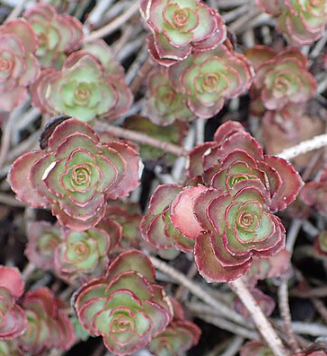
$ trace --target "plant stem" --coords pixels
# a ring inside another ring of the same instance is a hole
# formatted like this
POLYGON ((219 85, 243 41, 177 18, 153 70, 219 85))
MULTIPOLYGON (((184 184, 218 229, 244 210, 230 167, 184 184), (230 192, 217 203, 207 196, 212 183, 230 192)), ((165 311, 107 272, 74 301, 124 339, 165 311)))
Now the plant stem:
POLYGON ((130 6, 126 12, 119 16, 113 21, 99 29, 93 32, 89 35, 84 38, 84 43, 91 42, 95 40, 100 39, 109 35, 116 31, 118 29, 127 21, 138 12, 139 8, 139 1, 137 0, 134 4, 130 6))
POLYGON ((289 305, 288 286, 287 281, 283 281, 280 286, 278 291, 279 305, 280 313, 282 318, 284 322, 284 329, 286 333, 288 336, 289 344, 291 348, 293 353, 299 353, 301 350, 297 342, 292 326, 292 322, 289 305))
POLYGON ((264 338, 271 350, 275 356, 287 356, 288 354, 281 340, 272 326, 256 302, 246 285, 242 278, 240 278, 230 283, 233 289, 249 312, 257 328, 264 338))
POLYGON ((215 309, 220 312, 221 315, 239 324, 244 325, 244 318, 229 308, 220 301, 217 300, 203 289, 203 287, 194 282, 189 280, 186 276, 167 264, 154 257, 150 257, 152 264, 159 270, 164 273, 168 275, 185 287, 196 296, 203 301, 215 309))
POLYGON ((294 158, 298 156, 323 147, 327 145, 327 134, 323 134, 323 135, 316 136, 313 138, 309 140, 300 143, 300 144, 295 146, 288 149, 286 149, 279 154, 277 156, 284 159, 289 160, 294 158))
POLYGON ((187 151, 183 148, 179 146, 170 143, 153 138, 145 134, 129 130, 116 126, 111 125, 103 122, 97 122, 95 127, 101 131, 106 131, 111 134, 118 137, 128 140, 134 141, 143 144, 158 148, 166 152, 174 154, 178 156, 187 156, 187 151))

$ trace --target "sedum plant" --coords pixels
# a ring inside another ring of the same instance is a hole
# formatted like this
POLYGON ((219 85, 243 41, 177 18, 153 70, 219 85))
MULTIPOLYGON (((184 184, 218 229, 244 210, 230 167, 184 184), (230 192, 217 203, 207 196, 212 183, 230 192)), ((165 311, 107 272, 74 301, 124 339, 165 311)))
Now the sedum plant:
POLYGON ((177 92, 174 87, 169 81, 166 72, 161 69, 155 69, 149 74, 147 87, 148 91, 148 95, 146 107, 146 114, 154 124, 164 126, 172 124, 175 120, 186 121, 193 121, 196 117, 194 113, 187 107, 187 95, 177 92))
POLYGON ((177 64, 168 69, 168 76, 172 86, 179 92, 187 96, 187 104, 190 110, 197 116, 204 119, 208 119, 218 113, 223 107, 226 100, 237 97, 246 92, 249 88, 252 82, 253 70, 249 62, 243 55, 235 53, 228 45, 222 45, 217 48, 206 52, 196 52, 177 64))
POLYGON ((19 339, 19 345, 21 349, 25 354, 28 353, 35 355, 54 348, 61 350, 68 350, 75 342, 75 336, 72 325, 64 311, 64 304, 61 300, 57 299, 51 290, 45 287, 43 287, 29 292, 26 294, 22 303, 27 316, 27 330, 19 339))
POLYGON ((324 216, 327 216, 327 207, 326 203, 327 199, 327 170, 325 169, 322 173, 318 181, 314 181, 306 183, 300 193, 300 197, 304 203, 308 205, 308 206, 312 206, 316 208, 318 212, 324 216))
POLYGON ((261 342, 255 341, 249 341, 241 348, 240 352, 240 356, 273 356, 273 354, 271 350, 266 345, 261 342))
MULTIPOLYGON (((25 312, 17 303, 17 299, 21 297, 24 291, 24 282, 17 268, 12 267, 0 266, 0 340, 10 340, 19 337, 26 331, 27 321, 25 312)), ((0 349, 8 350, 11 348, 9 343, 0 344, 0 349)))
POLYGON ((288 114, 281 111, 293 104, 295 110, 298 110, 299 104, 305 103, 312 98, 316 91, 317 87, 316 79, 308 72, 308 60, 299 50, 290 48, 276 54, 268 47, 258 46, 249 50, 246 54, 247 57, 255 67, 256 75, 251 91, 252 99, 253 100, 251 104, 254 112, 259 114, 266 110, 276 110, 284 116, 288 114))
POLYGON ((131 250, 121 254, 110 264, 105 277, 93 280, 84 284, 75 297, 74 303, 78 317, 83 327, 93 336, 102 336, 105 344, 109 351, 120 356, 131 354, 147 346, 151 339, 165 330, 172 317, 172 312, 170 304, 161 286, 155 284, 155 276, 154 269, 148 257, 138 250, 131 250))
POLYGON ((28 242, 25 250, 25 254, 32 263, 38 268, 46 270, 54 268, 54 254, 56 249, 62 241, 61 233, 59 224, 52 225, 48 222, 44 221, 37 221, 29 224, 27 230, 27 234, 28 242))
POLYGON ((79 277, 82 279, 86 279, 91 276, 95 277, 104 274, 105 271, 109 262, 108 255, 110 247, 110 236, 106 231, 98 228, 92 228, 83 232, 79 232, 71 230, 65 231, 63 238, 63 242, 55 249, 55 269, 61 278, 70 281, 79 277))
POLYGON ((148 207, 148 211, 144 216, 140 224, 140 228, 143 238, 155 248, 167 250, 172 249, 177 249, 186 252, 192 251, 194 246, 194 242, 179 232, 174 226, 170 217, 170 211, 171 203, 175 198, 183 189, 183 187, 176 185, 159 185, 153 193, 148 207))
POLYGON ((201 330, 193 323, 185 319, 184 311, 180 303, 175 299, 171 298, 171 303, 172 301, 174 315, 173 319, 164 331, 154 338, 151 341, 148 347, 151 353, 156 356, 178 356, 182 352, 187 352, 190 348, 198 343, 201 334, 201 330))
POLYGON ((277 26, 280 31, 285 34, 291 45, 297 46, 301 46, 306 44, 310 44, 319 39, 323 35, 325 27, 327 23, 327 4, 325 0, 309 0, 305 1, 291 0, 257 0, 257 4, 262 10, 275 17, 277 22, 277 26))
POLYGON ((148 50, 152 57, 161 65, 168 66, 186 58, 193 50, 198 51, 206 51, 215 48, 225 41, 227 33, 226 28, 221 17, 215 10, 199 0, 162 0, 158 1, 154 0, 142 0, 140 6, 141 14, 152 33, 147 40, 148 50))
MULTIPOLYGON (((159 248, 164 247, 166 243, 174 240, 167 235, 168 227, 176 234, 175 230, 194 243, 194 252, 195 262, 200 273, 207 281, 229 282, 243 275, 251 266, 253 258, 269 258, 285 248, 285 230, 279 218, 272 213, 286 208, 296 197, 302 185, 302 180, 292 166, 283 159, 264 155, 258 142, 245 131, 239 123, 227 122, 218 129, 215 135, 216 142, 208 149, 208 145, 204 144, 205 150, 202 156, 202 162, 198 159, 199 150, 191 151, 191 166, 199 166, 191 168, 191 172, 202 173, 202 184, 187 187, 183 189, 178 188, 170 197, 167 193, 169 186, 161 186, 162 196, 154 192, 148 213, 143 221, 143 235, 159 248)), ((201 183, 199 176, 194 182, 201 183)), ((200 146, 200 153, 204 150, 200 146)))
POLYGON ((132 101, 132 95, 130 90, 125 83, 120 69, 116 74, 116 64, 112 65, 112 71, 107 69, 111 67, 109 63, 104 67, 98 58, 85 50, 74 53, 68 57, 61 70, 49 69, 43 71, 31 90, 33 104, 37 107, 44 113, 52 115, 63 114, 73 116, 82 121, 88 122, 93 120, 98 117, 110 120, 114 120, 127 111, 132 101))
POLYGON ((131 190, 138 186, 138 173, 140 162, 137 154, 127 143, 114 142, 106 144, 100 143, 99 138, 90 126, 73 118, 60 123, 53 131, 48 140, 48 146, 46 150, 39 150, 26 153, 15 161, 9 175, 9 181, 18 198, 33 207, 51 207, 52 212, 57 218, 61 225, 80 231, 84 231, 97 225, 105 214, 106 200, 128 195, 131 190))
POLYGON ((37 48, 37 38, 31 26, 27 22, 22 19, 16 19, 8 22, 0 27, 0 109, 7 111, 12 110, 22 103, 27 97, 27 87, 36 80, 39 73, 39 64, 35 56, 37 48))
POLYGON ((83 37, 82 24, 74 17, 65 14, 60 16, 53 7, 47 3, 41 2, 30 8, 23 15, 27 22, 30 23, 38 38, 38 47, 36 53, 38 59, 43 68, 52 67, 60 68, 67 54, 74 51, 80 47, 83 37))

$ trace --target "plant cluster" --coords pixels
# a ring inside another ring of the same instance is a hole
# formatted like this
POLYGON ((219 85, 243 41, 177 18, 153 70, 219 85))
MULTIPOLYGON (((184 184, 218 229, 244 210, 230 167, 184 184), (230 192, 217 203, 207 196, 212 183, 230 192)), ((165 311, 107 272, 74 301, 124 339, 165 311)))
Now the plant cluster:
MULTIPOLYGON (((240 347, 240 356, 326 356, 318 340, 311 345, 303 337, 301 346, 294 339, 286 305, 288 283, 309 289, 305 274, 293 273, 291 260, 298 221, 311 217, 320 228, 311 227, 314 252, 322 260, 327 254, 327 227, 322 217, 327 217, 327 170, 316 157, 309 158, 309 164, 288 161, 303 152, 274 154, 275 140, 267 140, 267 131, 277 132, 283 139, 302 141, 305 129, 303 119, 326 102, 323 87, 327 82, 315 74, 318 69, 326 71, 326 55, 308 57, 303 46, 322 38, 313 52, 326 40, 327 0, 256 0, 258 8, 275 19, 278 31, 286 35, 271 43, 263 31, 263 42, 254 45, 246 32, 245 48, 238 45, 228 27, 228 21, 239 9, 219 13, 213 6, 217 1, 185 0, 140 0, 127 9, 125 2, 116 2, 107 17, 122 15, 105 25, 106 17, 98 15, 103 6, 111 7, 112 2, 62 1, 50 0, 45 2, 32 2, 17 15, 18 6, 0 28, 0 119, 3 123, 0 159, 0 179, 7 176, 0 188, 7 189, 8 183, 16 198, 0 194, 1 199, 26 212, 13 222, 26 237, 25 255, 28 261, 22 276, 11 260, 0 266, 0 356, 49 355, 55 350, 69 356, 74 345, 91 337, 101 337, 101 346, 117 356, 134 355, 144 349, 153 356, 182 356, 199 343, 202 331, 183 308, 193 311, 200 307, 185 292, 185 287, 219 313, 203 317, 207 306, 201 303, 199 316, 229 330, 238 333, 252 339, 240 347), (268 320, 277 305, 273 295, 278 287, 281 315, 292 340, 284 345, 268 320), (31 135, 36 129, 40 137, 38 149, 31 135), (225 282, 237 296, 219 294, 226 292, 225 282), (257 281, 265 281, 268 288, 263 293, 257 281), (253 326, 258 328, 265 340, 259 340, 253 326), (142 43, 147 51, 134 52, 142 43), (185 275, 161 260, 168 260, 185 275), (128 38, 138 37, 129 47, 128 38), (190 281, 197 273, 204 278, 190 281), (96 13, 99 24, 91 23, 96 13), (175 288, 176 281, 184 286, 175 288)), ((237 33, 238 21, 229 27, 237 33)))

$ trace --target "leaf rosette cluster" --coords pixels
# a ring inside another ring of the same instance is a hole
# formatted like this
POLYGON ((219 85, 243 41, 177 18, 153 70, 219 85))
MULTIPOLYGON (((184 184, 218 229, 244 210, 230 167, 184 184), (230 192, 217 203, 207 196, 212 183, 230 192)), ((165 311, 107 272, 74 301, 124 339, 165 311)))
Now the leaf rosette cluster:
POLYGON ((20 347, 25 353, 29 353, 36 355, 45 351, 54 348, 62 350, 69 350, 75 342, 75 336, 72 324, 64 311, 65 306, 61 300, 57 299, 51 290, 45 287, 44 287, 28 292, 25 296, 23 302, 23 306, 27 316, 27 329, 25 334, 19 338, 19 343, 20 347))
POLYGON ((141 220, 140 228, 143 238, 153 246, 160 250, 162 249, 166 250, 175 249, 185 252, 189 252, 193 250, 194 245, 194 241, 182 235, 174 226, 170 217, 170 210, 171 204, 178 194, 183 190, 183 186, 173 185, 159 185, 153 193, 148 207, 148 211, 141 220))
POLYGON ((177 92, 174 87, 169 81, 165 71, 161 69, 155 69, 148 75, 147 92, 148 94, 147 99, 146 114, 154 124, 164 126, 172 124, 175 120, 184 121, 192 121, 197 117, 190 110, 187 105, 187 97, 185 94, 177 92))
POLYGON ((226 28, 221 16, 214 10, 201 1, 197 0, 162 0, 158 1, 154 0, 141 0, 141 13, 152 33, 147 40, 148 48, 151 55, 159 64, 169 66, 175 63, 186 58, 193 50, 198 51, 206 51, 214 48, 223 43, 226 38, 227 33, 226 28))
MULTIPOLYGON (((24 283, 19 271, 13 267, 0 266, 0 340, 8 340, 16 338, 23 334, 26 330, 27 322, 26 315, 23 309, 16 303, 17 299, 21 297, 24 291, 24 283)), ((9 344, 3 345, 4 348, 9 348, 9 344)))
POLYGON ((327 216, 327 168, 322 173, 318 181, 313 181, 306 183, 300 193, 300 197, 304 203, 309 206, 313 206, 322 216, 327 216))
POLYGON ((136 152, 126 143, 117 142, 101 143, 97 135, 90 126, 74 118, 60 123, 53 131, 49 138, 47 149, 25 153, 13 163, 9 177, 9 181, 17 197, 32 207, 51 207, 53 213, 57 218, 61 225, 80 231, 84 231, 97 225, 103 217, 107 200, 126 196, 139 185, 139 158, 136 152))
POLYGON ((25 250, 25 254, 32 263, 38 268, 46 270, 54 268, 54 253, 56 249, 62 241, 61 233, 59 224, 52 225, 48 222, 44 221, 36 221, 28 225, 27 232, 28 243, 25 250))
POLYGON ((86 49, 71 54, 66 60, 61 70, 51 69, 43 70, 38 79, 31 88, 31 92, 33 104, 37 107, 45 114, 55 115, 60 114, 64 114, 75 117, 82 121, 88 122, 98 118, 104 118, 110 120, 114 120, 127 111, 131 105, 133 97, 131 92, 124 80, 122 67, 112 59, 110 59, 111 54, 109 49, 104 48, 104 43, 100 42, 89 46, 90 52, 86 49), (98 55, 93 54, 98 51, 98 55))
POLYGON ((252 87, 250 91, 252 98, 252 111, 260 115, 266 110, 271 110, 278 111, 281 116, 287 116, 289 111, 294 107, 293 114, 294 116, 294 110, 299 110, 299 104, 303 104, 312 98, 317 88, 317 83, 315 77, 308 72, 308 60, 301 52, 294 48, 287 49, 277 54, 268 47, 262 46, 256 46, 246 52, 246 56, 255 67, 256 76, 252 87))
POLYGON ((35 33, 37 34, 38 44, 36 55, 42 67, 60 67, 64 61, 67 54, 74 51, 80 47, 83 37, 82 24, 74 17, 64 14, 63 15, 57 14, 56 10, 50 5, 43 2, 36 5, 28 9, 23 16, 29 24, 30 23, 35 33))
POLYGON ((171 301, 173 306, 174 316, 173 320, 162 333, 152 339, 148 347, 149 351, 156 356, 178 356, 182 352, 187 352, 189 349, 197 344, 201 335, 201 331, 196 324, 186 320, 185 317, 183 308, 177 300, 171 297, 171 301))
POLYGON ((296 197, 302 185, 302 179, 289 163, 280 158, 264 155, 262 149, 256 140, 244 130, 241 125, 235 122, 227 122, 217 130, 214 142, 208 142, 195 148, 190 154, 190 166, 189 173, 192 185, 185 188, 166 186, 161 187, 153 194, 148 212, 141 225, 144 237, 158 247, 163 248, 169 243, 176 242, 167 233, 172 226, 175 235, 185 237, 194 243, 194 256, 200 274, 209 281, 227 282, 243 275, 250 267, 254 257, 267 258, 276 254, 284 248, 285 240, 285 230, 279 218, 272 213, 286 208, 296 197), (168 192, 172 187, 176 188, 170 196, 168 192))
POLYGON ((97 228, 93 228, 83 232, 79 232, 71 230, 65 231, 63 241, 55 251, 55 268, 60 277, 64 279, 71 280, 79 277, 86 278, 91 276, 93 277, 101 275, 105 272, 109 262, 108 255, 110 248, 110 235, 104 230, 97 228))
POLYGON ((204 119, 208 119, 218 113, 223 107, 226 100, 237 97, 246 92, 249 88, 252 82, 253 74, 253 69, 246 57, 233 51, 228 45, 222 45, 217 48, 206 52, 196 52, 190 55, 184 60, 169 68, 168 71, 168 78, 173 88, 178 92, 186 96, 188 108, 197 116, 204 119))
POLYGON ((296 0, 256 0, 259 7, 276 18, 278 30, 286 35, 291 45, 297 46, 301 46, 306 44, 310 44, 319 39, 323 35, 327 21, 327 4, 325 0, 308 0, 304 1, 296 0))
POLYGON ((0 108, 7 111, 11 110, 20 105, 27 96, 27 87, 36 80, 39 73, 39 65, 35 55, 37 48, 37 38, 30 24, 22 19, 17 19, 8 22, 0 27, 0 108))
POLYGON ((74 303, 78 317, 83 327, 93 336, 102 336, 105 344, 109 351, 120 356, 131 354, 147 346, 151 339, 164 331, 172 318, 172 312, 170 304, 161 287, 155 284, 155 276, 154 269, 149 259, 141 251, 131 250, 120 255, 109 266, 106 276, 84 284, 75 297, 74 303))

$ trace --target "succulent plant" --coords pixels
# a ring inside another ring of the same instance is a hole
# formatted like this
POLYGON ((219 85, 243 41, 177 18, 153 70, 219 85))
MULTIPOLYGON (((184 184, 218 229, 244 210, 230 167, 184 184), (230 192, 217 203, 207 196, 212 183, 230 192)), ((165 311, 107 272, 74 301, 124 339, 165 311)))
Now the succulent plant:
POLYGON ((71 230, 65 231, 63 241, 57 248, 55 252, 55 269, 61 278, 72 280, 79 277, 83 278, 101 276, 106 271, 108 263, 109 263, 108 254, 110 247, 110 236, 106 231, 98 228, 93 228, 83 232, 79 232, 71 230))
POLYGON ((291 255, 287 250, 282 250, 277 254, 271 257, 263 259, 254 259, 250 269, 247 273, 248 280, 251 285, 254 286, 257 284, 258 280, 264 280, 268 278, 284 278, 284 276, 290 277, 291 271, 291 265, 290 261, 291 255))
POLYGON ((31 26, 25 21, 21 19, 16 19, 8 22, 0 27, 0 109, 8 111, 13 109, 23 102, 27 95, 27 87, 35 81, 39 73, 39 65, 35 55, 37 47, 37 38, 31 26))
POLYGON ((53 213, 57 218, 61 225, 80 231, 84 231, 97 225, 105 214, 105 207, 107 199, 114 199, 128 195, 139 183, 138 179, 140 162, 137 154, 127 143, 115 142, 102 144, 96 134, 90 126, 76 119, 70 118, 57 125, 49 137, 47 149, 30 152, 24 154, 14 162, 9 175, 9 181, 13 190, 18 198, 33 207, 51 207, 53 213))
MULTIPOLYGON (((260 290, 256 288, 251 288, 250 291, 256 302, 256 303, 267 317, 271 315, 274 310, 276 306, 276 304, 274 300, 269 296, 265 294, 260 290)), ((246 308, 238 296, 234 301, 233 304, 233 309, 237 312, 245 317, 247 321, 251 323, 253 321, 252 320, 251 316, 246 308)))
POLYGON ((249 50, 246 54, 247 58, 252 62, 255 67, 256 75, 251 91, 253 102, 253 111, 259 113, 265 110, 281 110, 291 105, 297 110, 298 104, 305 103, 313 96, 317 88, 317 83, 315 78, 308 72, 308 62, 305 56, 298 50, 293 48, 287 49, 279 53, 275 54, 267 47, 262 46, 258 46, 249 50))
POLYGON ((246 343, 245 343, 241 349, 240 352, 240 356, 273 356, 273 352, 264 344, 262 342, 254 341, 250 341, 246 343))
POLYGON ((213 142, 207 142, 202 145, 197 146, 190 154, 189 176, 191 179, 195 175, 202 175, 203 182, 209 187, 211 187, 234 194, 245 186, 255 186, 264 191, 269 191, 269 208, 272 212, 284 209, 295 200, 303 183, 301 178, 292 165, 283 159, 276 157, 263 154, 263 150, 259 144, 250 134, 246 133, 242 125, 236 122, 229 121, 219 127, 215 134, 213 142))
POLYGON ((187 352, 190 348, 198 343, 201 333, 201 331, 197 325, 189 321, 185 320, 185 317, 183 309, 179 302, 175 299, 171 298, 172 303, 174 312, 174 318, 164 331, 150 341, 148 348, 151 353, 156 356, 177 356, 183 352, 187 352))
POLYGON ((306 44, 310 44, 319 39, 323 35, 325 27, 327 23, 327 5, 325 0, 309 0, 305 1, 291 0, 257 0, 257 3, 261 9, 276 18, 278 29, 287 36, 290 44, 296 46, 301 46, 306 44))
MULTIPOLYGON (((145 117, 137 115, 126 118, 124 123, 124 127, 130 130, 138 132, 146 132, 150 136, 157 139, 167 142, 171 143, 178 144, 183 141, 186 136, 187 132, 187 124, 184 122, 176 121, 172 124, 168 126, 159 126, 153 123, 145 117)), ((167 165, 171 165, 175 162, 176 156, 172 154, 166 152, 158 148, 155 148, 148 145, 140 144, 139 147, 139 151, 141 156, 144 161, 152 161, 163 160, 167 165)))
POLYGON ((46 350, 51 350, 52 348, 56 348, 60 350, 68 350, 75 342, 75 336, 72 324, 64 311, 64 303, 60 300, 56 298, 51 290, 45 287, 44 287, 28 292, 25 296, 23 302, 23 306, 27 316, 27 330, 25 334, 19 338, 19 344, 21 349, 26 353, 30 353, 36 355, 46 350))
POLYGON ((74 17, 67 15, 59 15, 51 5, 41 2, 30 8, 23 15, 29 24, 30 23, 38 38, 38 47, 36 53, 36 55, 43 67, 54 67, 59 68, 63 63, 67 54, 74 51, 80 47, 83 37, 82 24, 74 17))
POLYGON ((178 93, 170 83, 164 70, 157 68, 152 71, 148 76, 146 114, 154 124, 164 126, 172 124, 175 120, 186 121, 190 121, 195 120, 196 116, 195 114, 191 112, 187 106, 187 96, 182 93, 178 93))
POLYGON ((105 277, 84 284, 75 297, 75 306, 79 320, 84 328, 93 336, 102 336, 105 344, 109 351, 119 356, 131 354, 147 346, 151 339, 161 333, 171 321, 172 313, 162 288, 155 284, 155 275, 153 267, 149 259, 141 252, 134 249, 119 255, 110 265, 105 277))
POLYGON ((108 202, 106 209, 106 216, 112 219, 121 226, 122 230, 122 238, 120 241, 120 246, 123 248, 133 248, 138 249, 140 248, 141 234, 139 228, 140 222, 142 217, 139 204, 137 204, 124 202, 117 200, 108 202))
MULTIPOLYGON (((16 303, 17 299, 21 297, 24 291, 24 282, 17 268, 11 267, 0 266, 0 340, 7 340, 17 338, 25 332, 27 323, 25 311, 16 303)), ((0 344, 0 348, 9 348, 9 344, 0 344)))
POLYGON ((170 212, 171 204, 174 199, 183 189, 181 186, 175 185, 159 185, 153 193, 149 204, 148 211, 141 220, 140 228, 142 235, 146 241, 156 248, 166 250, 175 248, 184 252, 192 251, 194 246, 194 241, 182 235, 174 226, 170 218, 170 212))
POLYGON ((218 113, 223 107, 226 100, 237 97, 246 92, 249 88, 251 84, 253 75, 253 70, 247 59, 242 55, 236 53, 225 45, 222 45, 217 48, 206 52, 196 52, 183 61, 180 62, 168 69, 168 77, 174 89, 187 96, 187 104, 190 110, 196 115, 201 118, 207 119, 218 113))
MULTIPOLYGON (((169 212, 170 220, 175 229, 187 238, 195 241, 194 254, 196 264, 201 275, 208 281, 226 282, 237 278, 244 274, 250 267, 254 257, 267 258, 276 254, 284 248, 285 238, 285 230, 279 218, 271 213, 284 209, 295 199, 302 185, 302 180, 291 165, 282 159, 270 156, 264 156, 260 145, 248 134, 244 130, 240 124, 233 122, 227 122, 218 129, 215 135, 215 142, 207 143, 191 152, 191 166, 191 172, 198 174, 204 170, 202 177, 204 185, 189 187, 180 192, 173 200, 169 200, 170 208, 169 212)), ((195 178, 194 182, 200 181, 195 178)))
POLYGON ((185 189, 172 203, 171 212, 171 219, 176 229, 190 239, 195 239, 194 255, 196 264, 200 274, 208 281, 228 282, 245 274, 251 265, 253 257, 266 258, 275 255, 285 247, 285 230, 279 218, 272 214, 269 209, 269 197, 266 192, 254 186, 250 183, 235 193, 229 193, 213 188, 204 189, 200 186, 185 189))
MULTIPOLYGON (((104 67, 99 59, 92 54, 84 50, 74 53, 67 58, 61 70, 49 69, 43 70, 37 81, 32 87, 31 91, 33 104, 37 107, 44 113, 52 115, 63 114, 75 117, 82 121, 88 122, 98 117, 110 120, 114 120, 127 111, 132 102, 132 95, 120 72, 116 74, 111 72, 107 73, 107 67, 104 67)), ((113 65, 113 72, 115 72, 116 65, 113 65)))
POLYGON ((307 182, 300 192, 300 197, 303 201, 303 202, 309 206, 314 206, 320 214, 327 217, 327 168, 322 173, 318 181, 307 182))
POLYGON ((148 37, 148 49, 153 58, 159 63, 163 65, 168 66, 186 58, 193 50, 200 51, 204 51, 212 49, 223 43, 226 38, 227 32, 223 20, 216 10, 211 8, 201 1, 197 0, 162 0, 158 1, 152 0, 141 0, 141 14, 152 32, 152 35, 148 37))
POLYGON ((47 270, 54 268, 54 252, 58 246, 62 241, 61 233, 59 224, 52 225, 48 222, 44 221, 36 221, 28 225, 27 232, 28 243, 25 250, 25 254, 32 263, 38 268, 47 270))

